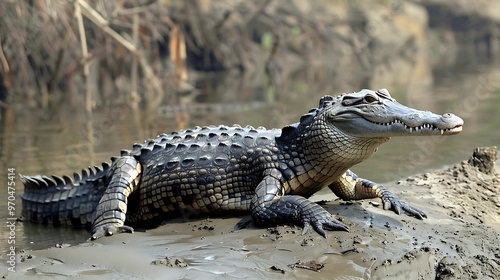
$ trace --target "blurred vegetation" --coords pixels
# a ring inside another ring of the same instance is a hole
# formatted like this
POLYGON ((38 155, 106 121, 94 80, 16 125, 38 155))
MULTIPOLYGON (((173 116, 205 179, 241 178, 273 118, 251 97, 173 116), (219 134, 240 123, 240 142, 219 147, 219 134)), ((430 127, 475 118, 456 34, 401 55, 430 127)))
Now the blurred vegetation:
MULTIPOLYGON (((370 86, 372 76, 387 73, 379 81, 390 86, 385 79, 409 81, 413 79, 430 80, 430 62, 434 68, 447 65, 456 53, 456 46, 467 40, 476 45, 485 44, 490 54, 498 50, 498 24, 495 17, 468 7, 472 1, 458 1, 456 5, 437 0, 428 0, 420 2, 393 0, 348 1, 344 0, 299 1, 293 0, 276 1, 266 0, 249 1, 235 0, 49 0, 45 1, 25 0, 2 0, 0 4, 0 106, 6 106, 7 91, 11 98, 34 107, 46 108, 63 104, 86 104, 89 109, 116 101, 145 101, 156 105, 167 99, 173 104, 179 103, 169 94, 195 91, 197 73, 228 71, 240 73, 261 72, 266 74, 269 86, 267 92, 271 100, 278 92, 274 89, 282 85, 283 76, 288 75, 303 64, 325 64, 332 71, 318 75, 326 79, 340 77, 344 84, 357 79, 356 87, 370 86), (359 73, 356 78, 345 77, 346 73, 359 73)), ((494 5, 494 1, 482 0, 481 5, 494 5)))
MULTIPOLYGON (((203 0, 173 1, 164 0, 110 1, 97 0, 49 1, 22 1, 2 1, 0 5, 0 31, 3 83, 8 88, 14 88, 19 98, 30 101, 31 106, 47 107, 51 101, 59 103, 83 96, 74 93, 85 92, 86 80, 92 80, 87 86, 97 100, 107 100, 106 95, 120 93, 128 98, 161 99, 165 91, 179 91, 190 86, 182 82, 188 79, 186 67, 199 71, 221 71, 231 69, 242 71, 259 68, 267 61, 268 71, 279 71, 278 66, 273 70, 271 61, 280 37, 292 37, 288 51, 306 58, 315 44, 314 51, 329 52, 321 45, 327 45, 335 48, 335 44, 326 43, 337 38, 328 31, 328 25, 335 22, 312 21, 290 1, 288 5, 277 5, 270 0, 250 1, 217 1, 203 0), (79 12, 83 17, 83 34, 78 22, 79 12), (84 68, 89 67, 87 75, 84 68)), ((321 15, 321 9, 313 12, 321 15)))

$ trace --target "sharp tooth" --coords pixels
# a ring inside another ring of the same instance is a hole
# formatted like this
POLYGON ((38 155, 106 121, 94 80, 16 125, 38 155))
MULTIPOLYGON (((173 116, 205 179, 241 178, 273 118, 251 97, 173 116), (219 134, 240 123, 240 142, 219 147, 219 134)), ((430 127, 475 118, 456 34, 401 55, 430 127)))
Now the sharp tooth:
POLYGON ((442 135, 444 134, 444 130, 442 129, 440 129, 441 136, 442 135))
POLYGON ((410 134, 411 133, 412 133, 413 128, 411 127, 409 127, 410 134))

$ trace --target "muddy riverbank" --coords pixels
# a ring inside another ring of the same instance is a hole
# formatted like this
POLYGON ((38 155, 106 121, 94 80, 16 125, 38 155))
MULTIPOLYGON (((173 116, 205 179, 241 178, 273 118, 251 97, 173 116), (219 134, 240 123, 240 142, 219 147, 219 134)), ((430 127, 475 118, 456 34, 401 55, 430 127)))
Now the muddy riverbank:
POLYGON ((333 200, 333 195, 326 191, 319 193, 310 199, 323 202, 326 209, 333 214, 342 217, 343 222, 349 225, 351 232, 330 232, 326 240, 315 233, 301 234, 301 228, 293 226, 281 226, 265 229, 257 228, 252 224, 248 215, 213 218, 186 221, 174 220, 158 228, 144 232, 139 231, 133 234, 124 234, 80 244, 65 244, 63 239, 60 244, 48 249, 17 252, 16 272, 1 272, 4 279, 30 279, 45 276, 103 279, 127 277, 132 278, 174 279, 257 278, 297 279, 305 277, 315 277, 321 279, 401 279, 499 279, 500 264, 500 176, 492 167, 495 161, 496 150, 484 150, 476 153, 469 159, 445 169, 410 177, 400 181, 386 184, 388 188, 415 206, 426 211, 429 217, 423 221, 383 210, 376 199, 353 203, 333 200))

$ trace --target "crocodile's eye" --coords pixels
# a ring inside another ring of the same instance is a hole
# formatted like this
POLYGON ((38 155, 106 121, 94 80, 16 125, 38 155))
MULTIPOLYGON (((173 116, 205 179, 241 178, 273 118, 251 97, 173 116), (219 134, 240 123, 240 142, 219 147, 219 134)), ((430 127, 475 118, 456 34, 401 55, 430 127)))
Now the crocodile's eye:
POLYGON ((368 94, 364 96, 364 101, 368 103, 373 103, 378 101, 379 100, 376 96, 369 94, 368 94))

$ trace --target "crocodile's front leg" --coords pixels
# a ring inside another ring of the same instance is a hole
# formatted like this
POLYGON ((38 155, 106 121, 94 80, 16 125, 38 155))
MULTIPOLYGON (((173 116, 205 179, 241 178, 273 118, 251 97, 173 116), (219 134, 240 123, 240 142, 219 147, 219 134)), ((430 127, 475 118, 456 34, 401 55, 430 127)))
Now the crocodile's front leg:
POLYGON ((109 236, 119 232, 133 232, 133 228, 124 225, 127 209, 127 197, 135 190, 140 178, 141 172, 141 165, 134 157, 128 156, 123 156, 114 161, 109 172, 110 182, 95 211, 92 227, 92 234, 91 241, 104 236, 109 236))
POLYGON ((332 215, 319 205, 301 196, 295 195, 286 195, 282 183, 282 175, 277 169, 271 169, 264 172, 264 179, 260 182, 255 191, 255 195, 252 199, 250 207, 252 218, 255 223, 260 226, 273 226, 279 224, 290 222, 298 222, 303 224, 303 234, 312 228, 326 239, 326 234, 324 230, 341 230, 348 231, 348 227, 339 221, 333 218, 332 215))
POLYGON ((344 200, 358 200, 378 197, 382 199, 384 209, 391 209, 399 215, 402 209, 407 215, 422 219, 427 217, 425 213, 409 205, 409 204, 390 192, 383 186, 368 180, 360 178, 354 173, 349 170, 344 174, 335 182, 329 185, 329 188, 340 198, 344 200))

